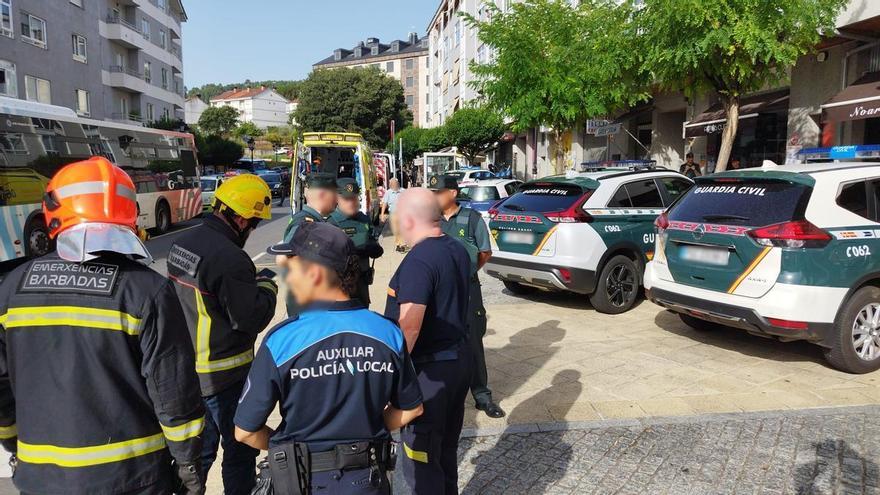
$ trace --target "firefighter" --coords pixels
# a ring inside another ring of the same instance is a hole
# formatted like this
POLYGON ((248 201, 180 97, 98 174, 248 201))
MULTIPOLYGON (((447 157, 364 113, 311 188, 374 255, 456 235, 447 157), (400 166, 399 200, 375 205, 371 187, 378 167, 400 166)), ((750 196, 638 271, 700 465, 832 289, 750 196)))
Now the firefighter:
POLYGON ((271 219, 271 192, 267 184, 256 175, 245 174, 231 178, 219 187, 214 197, 214 211, 202 224, 180 236, 172 246, 167 259, 169 277, 173 280, 184 311, 195 351, 195 364, 207 413, 202 464, 206 476, 216 458, 218 446, 222 443, 223 451, 222 474, 225 492, 229 495, 249 494, 255 483, 256 450, 235 441, 233 418, 254 354, 256 336, 265 329, 274 316, 277 296, 277 286, 271 278, 258 276, 254 264, 243 248, 250 234, 262 220, 271 219))
POLYGON ((355 296, 368 308, 370 301, 369 286, 373 284, 374 270, 371 265, 371 261, 380 257, 385 253, 378 241, 377 236, 369 217, 360 210, 360 189, 356 180, 349 178, 338 179, 338 207, 330 217, 329 221, 341 229, 353 242, 359 261, 360 273, 355 296))
POLYGON ((14 484, 22 493, 107 494, 132 494, 205 493, 199 463, 205 414, 193 365, 194 356, 183 327, 183 314, 172 284, 147 266, 153 260, 136 234, 137 205, 135 187, 128 174, 105 159, 98 157, 64 166, 48 184, 42 207, 51 237, 57 240, 58 251, 25 263, 9 274, 0 289, 0 437, 5 448, 15 454, 14 484), (184 488, 173 488, 182 481, 184 488))

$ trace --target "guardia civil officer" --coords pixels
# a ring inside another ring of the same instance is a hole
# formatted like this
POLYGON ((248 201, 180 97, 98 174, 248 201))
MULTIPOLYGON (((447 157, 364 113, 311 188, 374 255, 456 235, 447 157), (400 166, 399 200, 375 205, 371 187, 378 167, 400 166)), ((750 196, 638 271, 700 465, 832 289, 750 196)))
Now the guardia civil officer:
POLYGON ((505 416, 503 409, 493 400, 491 391, 488 386, 488 378, 483 341, 487 328, 487 320, 478 273, 492 255, 489 231, 479 212, 470 208, 462 207, 457 203, 458 183, 454 176, 444 175, 429 178, 429 188, 434 190, 443 215, 441 227, 445 234, 463 242, 471 257, 472 271, 469 287, 469 302, 468 315, 469 339, 474 360, 474 372, 470 389, 477 409, 483 411, 490 417, 498 419, 505 416))
POLYGON ((125 172, 101 157, 64 166, 49 182, 42 206, 51 237, 57 240, 58 252, 27 262, 9 274, 0 288, 0 440, 5 448, 18 456, 13 481, 24 494, 168 494, 182 480, 184 487, 176 493, 204 494, 199 459, 204 412, 181 308, 171 282, 147 267, 153 260, 136 234, 136 187, 125 172))
POLYGON ((421 187, 404 191, 397 208, 400 233, 411 249, 390 281, 385 315, 398 321, 403 331, 415 366, 424 400, 424 414, 402 430, 403 452, 403 473, 410 488, 417 494, 456 494, 458 489, 457 472, 457 449, 464 416, 464 402, 470 385, 473 362, 467 340, 467 313, 471 264, 467 251, 462 243, 444 234, 440 228, 441 212, 432 192, 421 187))
POLYGON ((299 228, 290 241, 270 248, 269 253, 282 256, 288 269, 286 278, 303 310, 298 317, 291 318, 274 328, 260 347, 235 417, 236 435, 239 440, 259 449, 270 450, 269 459, 275 494, 309 494, 313 489, 322 493, 347 494, 390 494, 386 472, 390 467, 390 433, 422 413, 422 398, 402 333, 394 323, 366 309, 362 302, 354 298, 360 267, 353 243, 341 230, 326 223, 310 223, 299 228), (279 403, 283 422, 275 432, 266 426, 266 420, 276 407, 279 403))
MULTIPOLYGON (((300 210, 292 214, 290 221, 287 227, 283 238, 284 242, 289 242, 297 229, 304 224, 326 222, 337 206, 336 188, 337 190, 336 178, 332 173, 310 173, 306 178, 305 203, 300 210)), ((292 294, 288 291, 286 302, 289 317, 296 315, 298 311, 296 301, 292 294)), ((282 265, 284 260, 278 260, 282 265)), ((316 160, 320 160, 319 156, 316 160)))
POLYGON ((340 228, 353 242, 360 266, 360 272, 358 280, 356 296, 365 306, 369 308, 370 300, 369 287, 373 284, 374 270, 370 261, 380 257, 385 253, 383 249, 377 240, 377 236, 369 217, 360 210, 360 190, 357 180, 349 178, 342 178, 337 181, 338 207, 330 217, 329 222, 340 228))
POLYGON ((249 494, 254 486, 255 458, 259 452, 234 440, 233 416, 254 354, 256 336, 265 329, 274 316, 277 297, 277 286, 271 279, 258 276, 253 262, 243 248, 250 234, 262 220, 271 218, 271 192, 267 184, 257 175, 245 174, 230 178, 217 189, 214 200, 214 211, 197 227, 181 235, 172 246, 167 259, 168 276, 173 280, 184 311, 195 354, 195 366, 201 385, 201 394, 208 412, 202 454, 202 464, 206 476, 216 458, 218 446, 223 445, 222 475, 225 493, 229 495, 249 494))

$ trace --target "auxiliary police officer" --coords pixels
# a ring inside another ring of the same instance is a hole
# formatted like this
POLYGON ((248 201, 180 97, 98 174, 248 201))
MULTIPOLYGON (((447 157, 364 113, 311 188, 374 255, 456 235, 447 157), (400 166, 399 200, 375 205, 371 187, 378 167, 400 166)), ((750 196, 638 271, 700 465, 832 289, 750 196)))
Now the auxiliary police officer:
POLYGON ((341 230, 326 223, 312 223, 301 226, 289 242, 270 247, 268 253, 282 256, 287 269, 287 278, 302 309, 300 316, 288 319, 270 332, 259 349, 235 418, 237 439, 256 448, 269 451, 269 462, 274 492, 281 494, 309 494, 312 490, 337 494, 391 494, 386 472, 393 467, 390 432, 399 428, 422 413, 422 398, 401 330, 392 322, 366 309, 362 302, 354 299, 360 267, 353 243, 341 230), (280 402, 281 426, 275 432, 265 425, 274 408, 280 402))
POLYGON ((356 297, 369 308, 370 300, 369 287, 373 283, 374 271, 370 261, 380 257, 384 254, 384 250, 379 243, 370 218, 360 210, 360 190, 357 180, 350 178, 342 178, 337 181, 338 187, 337 193, 338 199, 338 206, 329 219, 330 223, 342 229, 353 242, 360 265, 360 272, 356 297))
POLYGON ((181 235, 173 244, 167 259, 169 277, 174 281, 186 318, 195 352, 195 365, 208 415, 204 438, 202 464, 206 476, 216 458, 217 449, 221 442, 223 447, 222 475, 225 493, 229 495, 250 494, 255 484, 254 476, 257 451, 234 440, 233 416, 254 354, 256 336, 265 329, 275 314, 278 287, 270 277, 257 275, 254 264, 243 248, 250 234, 262 220, 271 219, 271 192, 267 184, 256 175, 246 174, 231 178, 219 187, 214 197, 214 212, 199 226, 181 235))
POLYGON ((471 266, 468 254, 462 243, 444 234, 440 228, 441 212, 432 191, 416 187, 403 193, 397 210, 400 233, 411 249, 398 268, 389 284, 385 315, 397 321, 403 331, 414 363, 425 402, 423 415, 401 431, 404 455, 402 468, 408 485, 417 494, 458 494, 457 448, 464 415, 464 404, 471 380, 473 361, 467 341, 467 312, 471 266))
POLYGON ((483 340, 487 330, 487 318, 478 273, 492 255, 489 231, 479 212, 470 208, 462 207, 457 203, 458 183, 455 177, 449 175, 433 176, 429 181, 430 188, 434 190, 443 215, 441 227, 445 234, 462 242, 470 254, 472 274, 469 287, 470 291, 468 314, 469 338, 474 359, 474 372, 470 390, 475 402, 476 409, 483 411, 490 417, 498 419, 505 416, 503 409, 493 400, 491 391, 488 386, 488 377, 483 340))
POLYGON ((205 414, 193 365, 194 357, 184 329, 183 314, 172 283, 146 266, 153 260, 136 235, 136 189, 128 174, 105 159, 97 157, 63 167, 48 184, 42 207, 51 237, 57 239, 58 251, 23 264, 6 277, 0 292, 0 443, 17 456, 13 481, 22 493, 107 494, 204 494, 199 459, 205 414), (178 467, 173 473, 172 458, 178 467))
MULTIPOLYGON (((284 242, 289 242, 297 229, 304 224, 326 222, 337 206, 336 191, 337 187, 335 175, 329 173, 318 172, 309 174, 306 178, 305 203, 300 210, 292 215, 283 237, 284 242)), ((286 302, 289 317, 296 315, 298 311, 296 301, 292 294, 288 292, 286 302)))

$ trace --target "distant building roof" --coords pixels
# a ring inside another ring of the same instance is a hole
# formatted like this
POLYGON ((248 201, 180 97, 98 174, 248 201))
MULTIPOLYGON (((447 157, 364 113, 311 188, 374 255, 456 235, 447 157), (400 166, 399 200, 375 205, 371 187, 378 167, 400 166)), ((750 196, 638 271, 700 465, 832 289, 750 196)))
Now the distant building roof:
POLYGON ((222 93, 210 99, 210 101, 224 101, 248 99, 254 98, 259 95, 267 91, 274 91, 274 89, 266 86, 260 86, 262 87, 246 88, 236 88, 222 93))
POLYGON ((428 51, 427 37, 419 37, 417 33, 410 33, 408 40, 395 40, 389 43, 382 43, 376 38, 369 38, 351 49, 340 48, 334 51, 334 54, 314 64, 314 67, 330 65, 346 65, 364 62, 374 59, 386 57, 394 57, 401 58, 407 55, 417 55, 428 51))

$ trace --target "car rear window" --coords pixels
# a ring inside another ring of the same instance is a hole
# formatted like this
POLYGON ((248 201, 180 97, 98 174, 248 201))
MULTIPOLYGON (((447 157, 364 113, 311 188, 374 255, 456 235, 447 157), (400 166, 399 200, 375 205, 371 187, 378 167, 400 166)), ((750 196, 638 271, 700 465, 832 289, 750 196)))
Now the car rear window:
POLYGON ((206 179, 202 179, 201 182, 201 189, 204 191, 208 191, 208 192, 216 190, 215 189, 217 184, 217 180, 206 179))
POLYGON ((500 199, 500 196, 496 187, 492 186, 465 186, 459 190, 459 199, 474 201, 491 201, 500 199))
POLYGON ((512 211, 549 212, 562 211, 572 206, 580 198, 584 195, 584 189, 578 186, 570 184, 546 183, 535 183, 523 186, 520 191, 513 195, 502 204, 503 208, 512 211))
POLYGON ((811 188, 805 185, 780 181, 748 180, 730 181, 701 181, 690 190, 669 212, 669 219, 675 221, 696 222, 757 227, 789 221, 802 219, 811 190, 811 188))

